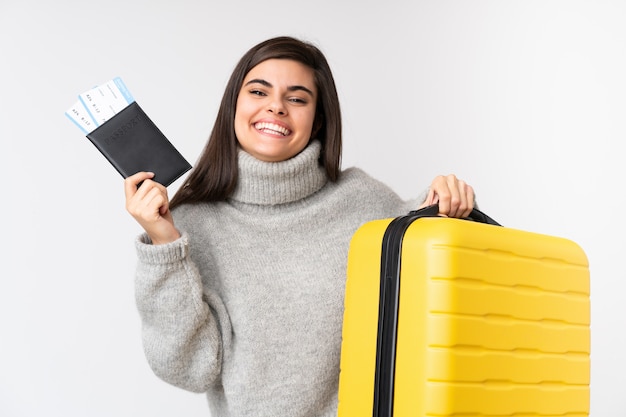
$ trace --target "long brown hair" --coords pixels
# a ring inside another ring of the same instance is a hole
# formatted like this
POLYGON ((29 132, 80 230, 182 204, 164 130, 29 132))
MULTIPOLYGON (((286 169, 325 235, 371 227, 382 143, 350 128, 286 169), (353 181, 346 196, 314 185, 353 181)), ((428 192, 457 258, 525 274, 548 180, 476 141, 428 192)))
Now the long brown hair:
POLYGON ((211 135, 197 163, 170 202, 170 208, 186 203, 222 201, 228 198, 236 187, 238 176, 238 142, 235 135, 234 122, 237 98, 245 77, 250 70, 260 63, 269 59, 287 59, 299 62, 313 69, 318 96, 314 126, 321 126, 314 137, 321 142, 322 147, 320 163, 325 169, 328 177, 332 182, 339 178, 342 146, 342 130, 339 100, 332 72, 324 55, 315 45, 290 37, 277 37, 262 42, 250 49, 241 59, 235 68, 227 84, 211 135))

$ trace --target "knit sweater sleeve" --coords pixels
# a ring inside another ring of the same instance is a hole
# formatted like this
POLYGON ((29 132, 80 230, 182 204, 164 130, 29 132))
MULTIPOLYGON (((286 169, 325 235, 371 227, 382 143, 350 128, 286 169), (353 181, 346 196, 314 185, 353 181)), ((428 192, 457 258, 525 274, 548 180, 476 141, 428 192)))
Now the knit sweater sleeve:
POLYGON ((141 235, 136 242, 138 257, 135 286, 137 305, 142 324, 142 336, 146 358, 155 374, 168 383, 193 392, 204 392, 214 383, 220 374, 222 355, 222 337, 218 318, 225 309, 220 299, 210 294, 204 294, 200 274, 188 255, 188 236, 184 234, 178 241, 163 245, 152 245, 146 235, 141 235))

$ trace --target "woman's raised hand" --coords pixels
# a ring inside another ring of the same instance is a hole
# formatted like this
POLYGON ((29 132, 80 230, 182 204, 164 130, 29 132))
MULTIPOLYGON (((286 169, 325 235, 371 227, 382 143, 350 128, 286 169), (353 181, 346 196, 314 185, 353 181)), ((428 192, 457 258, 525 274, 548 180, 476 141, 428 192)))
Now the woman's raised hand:
POLYGON ((155 174, 147 172, 140 172, 125 179, 124 183, 124 187, 126 199, 126 209, 130 213, 146 232, 150 238, 153 244, 161 244, 168 243, 180 238, 180 234, 174 225, 173 219, 169 207, 169 201, 166 187, 152 180, 155 174))

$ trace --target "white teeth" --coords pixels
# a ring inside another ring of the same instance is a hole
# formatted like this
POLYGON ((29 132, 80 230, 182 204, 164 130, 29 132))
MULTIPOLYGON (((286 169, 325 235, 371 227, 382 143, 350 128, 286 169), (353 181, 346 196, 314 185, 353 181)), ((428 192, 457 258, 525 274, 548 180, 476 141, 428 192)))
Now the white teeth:
POLYGON ((264 131, 268 133, 279 134, 286 136, 290 134, 291 133, 289 129, 283 127, 273 123, 261 122, 262 123, 257 123, 253 126, 258 130, 264 131))

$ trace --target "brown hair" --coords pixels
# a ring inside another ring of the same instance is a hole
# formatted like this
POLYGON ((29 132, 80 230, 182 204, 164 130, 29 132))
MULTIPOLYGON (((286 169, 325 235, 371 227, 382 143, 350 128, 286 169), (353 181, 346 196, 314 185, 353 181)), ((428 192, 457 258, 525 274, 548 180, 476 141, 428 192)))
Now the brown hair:
POLYGON ((290 37, 277 37, 260 43, 249 50, 241 59, 235 68, 227 84, 211 135, 195 166, 171 201, 170 208, 186 203, 222 201, 228 198, 236 187, 238 176, 238 144, 234 128, 234 119, 238 95, 245 77, 250 70, 260 63, 269 59, 287 59, 296 61, 310 67, 313 71, 318 94, 314 126, 320 126, 315 136, 322 144, 320 163, 325 169, 328 177, 332 182, 339 178, 342 146, 341 130, 342 130, 339 100, 333 76, 327 61, 322 52, 312 44, 290 37))

